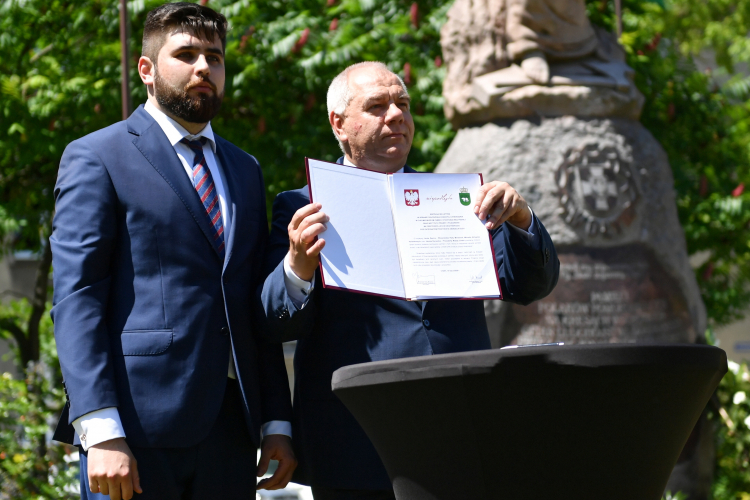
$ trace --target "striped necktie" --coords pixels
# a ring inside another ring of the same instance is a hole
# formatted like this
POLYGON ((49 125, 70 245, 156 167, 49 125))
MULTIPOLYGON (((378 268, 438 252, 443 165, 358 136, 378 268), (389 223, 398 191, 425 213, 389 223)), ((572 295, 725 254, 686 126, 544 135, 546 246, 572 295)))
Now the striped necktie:
POLYGON ((213 246, 223 261, 225 253, 224 229, 218 194, 210 171, 207 165, 203 150, 203 145, 208 141, 204 136, 197 140, 190 140, 183 138, 180 142, 188 146, 195 154, 193 162, 192 179, 193 184, 199 196, 214 231, 213 238, 213 246))

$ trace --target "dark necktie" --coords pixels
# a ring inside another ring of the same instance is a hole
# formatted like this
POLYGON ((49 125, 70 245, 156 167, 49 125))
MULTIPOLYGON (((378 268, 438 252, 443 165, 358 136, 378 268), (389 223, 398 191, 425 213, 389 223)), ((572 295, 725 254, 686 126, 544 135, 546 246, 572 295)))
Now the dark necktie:
POLYGON ((218 194, 203 152, 203 146, 207 140, 204 136, 197 140, 190 140, 183 138, 180 142, 188 146, 195 154, 193 162, 192 181, 195 188, 205 209, 206 214, 214 230, 213 239, 213 244, 215 249, 223 261, 225 254, 224 228, 218 194))

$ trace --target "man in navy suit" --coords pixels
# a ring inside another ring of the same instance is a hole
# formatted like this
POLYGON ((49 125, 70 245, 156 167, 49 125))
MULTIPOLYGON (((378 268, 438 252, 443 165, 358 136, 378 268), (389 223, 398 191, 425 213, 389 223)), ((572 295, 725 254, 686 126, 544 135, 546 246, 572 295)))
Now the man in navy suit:
POLYGON ((81 446, 81 498, 127 499, 226 499, 255 498, 256 474, 263 475, 271 458, 281 461, 276 474, 256 487, 284 488, 296 465, 290 439, 291 401, 281 346, 261 341, 258 332, 260 305, 257 295, 267 237, 264 184, 257 160, 214 133, 209 123, 220 107, 225 81, 224 53, 227 22, 222 15, 194 3, 166 4, 148 13, 138 68, 149 100, 124 121, 70 143, 63 156, 55 189, 56 211, 51 239, 54 270, 54 318, 57 346, 69 401, 55 437, 81 446), (261 464, 255 467, 258 444, 261 448, 261 464))
MULTIPOLYGON (((262 297, 268 320, 267 334, 277 341, 298 340, 295 362, 294 416, 293 425, 296 452, 300 463, 293 480, 311 485, 316 500, 394 499, 390 481, 377 453, 358 423, 331 391, 331 374, 342 366, 370 361, 491 348, 481 301, 432 301, 410 302, 319 287, 319 254, 326 241, 314 238, 323 231, 328 220, 319 203, 310 204, 308 187, 279 194, 274 203, 272 228, 268 249, 267 276, 262 297)), ((339 163, 382 172, 414 171, 405 165, 414 132, 408 92, 402 80, 380 63, 360 63, 346 69, 332 82, 328 94, 329 121, 344 153, 339 163)), ((509 301, 526 304, 548 295, 557 283, 559 264, 551 238, 519 193, 505 182, 491 182, 481 187, 474 211, 492 234, 503 297, 509 301)), ((362 212, 362 224, 367 225, 367 207, 351 207, 362 212)))

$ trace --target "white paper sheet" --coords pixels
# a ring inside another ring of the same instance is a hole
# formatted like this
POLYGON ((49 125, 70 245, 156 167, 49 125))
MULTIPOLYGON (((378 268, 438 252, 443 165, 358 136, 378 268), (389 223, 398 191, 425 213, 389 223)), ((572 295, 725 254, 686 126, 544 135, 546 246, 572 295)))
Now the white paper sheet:
POLYGON ((308 159, 308 165, 313 202, 322 203, 322 211, 330 217, 326 230, 319 236, 327 242, 321 253, 323 276, 326 286, 331 286, 391 296, 405 298, 389 198, 387 175, 346 166, 308 159))
POLYGON ((488 231, 473 212, 473 202, 481 185, 480 174, 405 174, 389 175, 395 224, 405 291, 408 298, 423 299, 445 297, 490 297, 497 298, 500 294, 495 267, 495 259, 490 245, 488 231))

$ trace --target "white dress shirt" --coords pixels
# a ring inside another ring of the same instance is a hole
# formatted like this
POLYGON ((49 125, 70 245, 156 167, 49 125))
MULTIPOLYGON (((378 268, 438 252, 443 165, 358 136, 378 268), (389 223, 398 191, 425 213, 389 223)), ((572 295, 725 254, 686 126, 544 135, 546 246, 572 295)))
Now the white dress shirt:
MULTIPOLYGON (((193 162, 195 154, 188 146, 180 142, 184 138, 195 141, 201 137, 207 138, 203 151, 207 166, 211 174, 219 200, 223 226, 225 235, 229 235, 232 221, 231 205, 225 175, 216 155, 216 144, 210 122, 197 135, 192 135, 179 124, 153 105, 150 100, 143 107, 161 127, 175 151, 189 178, 193 184, 193 162)), ((79 437, 85 452, 90 447, 102 442, 125 436, 117 407, 108 407, 84 415, 73 422, 73 426, 79 437)), ((283 434, 291 437, 291 423, 284 421, 270 421, 262 425, 261 432, 262 436, 273 434, 283 434)), ((236 375, 232 353, 230 348, 228 366, 228 377, 235 379, 236 375)))
MULTIPOLYGON (((307 303, 310 293, 314 286, 314 275, 312 281, 308 282, 298 277, 291 268, 289 263, 290 255, 288 252, 284 260, 284 266, 285 286, 292 302, 298 309, 302 309, 307 303)), ((528 242, 532 245, 538 241, 538 235, 533 233, 534 223, 534 214, 530 207, 529 208, 531 215, 531 223, 528 230, 521 229, 509 223, 507 225, 526 238, 528 242)), ((348 166, 357 167, 345 155, 344 157, 343 164, 348 166)), ((403 167, 393 173, 404 173, 404 167, 403 167)))

